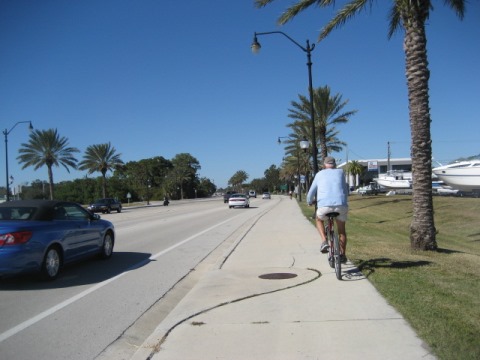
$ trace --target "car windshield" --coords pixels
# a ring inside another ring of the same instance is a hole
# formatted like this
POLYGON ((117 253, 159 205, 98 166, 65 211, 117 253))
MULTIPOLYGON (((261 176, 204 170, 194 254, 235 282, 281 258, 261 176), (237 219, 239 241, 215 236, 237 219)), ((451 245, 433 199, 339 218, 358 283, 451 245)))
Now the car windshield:
POLYGON ((30 220, 37 209, 34 207, 19 207, 13 206, 11 207, 4 207, 0 208, 0 220, 30 220))
POLYGON ((97 199, 95 202, 95 203, 99 204, 103 204, 108 202, 107 201, 106 199, 97 199))

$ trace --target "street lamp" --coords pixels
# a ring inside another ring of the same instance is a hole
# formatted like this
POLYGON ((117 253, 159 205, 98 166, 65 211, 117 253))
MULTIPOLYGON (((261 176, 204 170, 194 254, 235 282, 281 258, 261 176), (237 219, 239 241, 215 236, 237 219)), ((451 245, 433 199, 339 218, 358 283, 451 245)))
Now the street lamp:
POLYGON ((284 36, 296 45, 305 52, 307 53, 307 62, 309 82, 310 108, 312 140, 312 152, 313 166, 314 176, 318 171, 317 150, 315 130, 315 118, 313 96, 312 73, 311 66, 312 68, 311 56, 311 52, 315 49, 315 44, 310 44, 309 40, 306 40, 306 47, 301 46, 301 45, 289 36, 283 32, 279 31, 272 31, 270 32, 261 32, 259 33, 255 32, 253 42, 251 46, 252 52, 256 54, 260 51, 261 47, 260 43, 258 41, 257 36, 275 34, 280 34, 284 36))
POLYGON ((301 141, 300 142, 300 146, 303 151, 306 152, 307 148, 308 150, 309 145, 309 141, 305 138, 301 141))
MULTIPOLYGON (((299 193, 299 199, 300 203, 302 200, 301 193, 302 191, 300 177, 300 154, 299 150, 302 149, 306 153, 306 149, 310 146, 308 140, 304 137, 301 141, 297 142, 296 146, 297 160, 297 185, 299 193)), ((287 136, 281 136, 283 137, 278 137, 278 143, 279 145, 283 142, 280 140, 284 138, 295 141, 295 139, 293 139, 287 136)))
POLYGON ((31 121, 20 121, 16 123, 15 123, 11 129, 7 131, 7 129, 3 130, 4 138, 5 136, 5 153, 6 173, 6 202, 10 201, 10 189, 9 182, 8 161, 8 136, 11 132, 18 124, 25 123, 29 123, 29 130, 32 131, 33 127, 31 121))
POLYGON ((149 179, 147 179, 147 205, 150 205, 150 194, 151 184, 151 180, 149 179))

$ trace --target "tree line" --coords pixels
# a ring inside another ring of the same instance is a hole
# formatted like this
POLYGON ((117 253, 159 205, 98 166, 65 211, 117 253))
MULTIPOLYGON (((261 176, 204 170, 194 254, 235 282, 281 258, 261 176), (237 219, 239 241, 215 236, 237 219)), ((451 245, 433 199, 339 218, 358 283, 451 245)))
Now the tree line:
POLYGON ((197 171, 201 169, 199 161, 189 153, 178 153, 173 159, 169 160, 161 156, 124 163, 120 154, 110 142, 102 144, 91 145, 87 147, 80 162, 75 156, 80 150, 70 146, 66 137, 60 136, 56 128, 46 130, 35 130, 30 134, 29 141, 21 144, 17 159, 22 168, 32 167, 36 170, 46 166, 48 175, 48 181, 35 180, 29 185, 22 187, 21 199, 58 199, 86 204, 99 197, 113 197, 123 202, 134 201, 146 201, 165 198, 178 199, 210 196, 216 191, 216 187, 210 179, 204 177, 200 178, 197 171), (71 169, 86 170, 86 177, 70 181, 54 182, 53 168, 63 166, 69 173, 71 169), (95 173, 101 173, 97 178, 87 177, 95 173), (112 173, 110 177, 106 177, 108 173, 112 173))

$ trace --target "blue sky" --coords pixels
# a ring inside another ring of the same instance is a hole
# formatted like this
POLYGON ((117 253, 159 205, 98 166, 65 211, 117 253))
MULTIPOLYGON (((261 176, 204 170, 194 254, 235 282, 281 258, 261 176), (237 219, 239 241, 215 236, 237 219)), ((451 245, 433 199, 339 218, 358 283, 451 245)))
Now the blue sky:
MULTIPOLYGON (((170 159, 180 153, 191 153, 201 164, 200 176, 209 178, 219 187, 226 186, 229 179, 238 170, 247 171, 250 180, 261 177, 272 164, 280 166, 285 149, 277 144, 277 137, 288 135, 288 111, 291 101, 308 94, 308 77, 305 53, 280 34, 258 37, 263 49, 255 56, 249 51, 254 32, 283 31, 304 46, 307 40, 316 43, 319 31, 333 15, 331 11, 314 8, 284 26, 278 27, 275 20, 291 2, 279 0, 263 9, 255 9, 252 0, 179 1, 175 0, 85 0, 81 1, 49 0, 0 0, 0 128, 9 130, 17 121, 31 121, 36 129, 56 128, 61 136, 68 137, 70 146, 79 148, 78 160, 89 145, 111 142, 125 162, 160 156, 170 159)), ((377 1, 371 12, 362 13, 316 46, 312 54, 313 87, 326 86, 349 102, 346 109, 359 111, 347 125, 340 126, 339 138, 348 143, 348 159, 381 159, 387 156, 387 141, 391 142, 392 157, 410 157, 410 135, 402 32, 387 40, 389 1, 377 1)), ((478 107, 480 92, 480 1, 469 1, 463 22, 438 0, 427 25, 433 148, 435 160, 446 162, 462 157, 480 154, 478 107)), ((16 160, 20 144, 28 141, 28 125, 19 123, 8 136, 9 172, 15 179, 14 186, 37 179, 47 181, 47 169, 21 169, 16 160)), ((84 172, 54 168, 54 182, 86 176, 84 172)), ((5 186, 5 154, 3 144, 0 159, 0 185, 5 186)), ((346 150, 333 156, 346 160, 346 150)))

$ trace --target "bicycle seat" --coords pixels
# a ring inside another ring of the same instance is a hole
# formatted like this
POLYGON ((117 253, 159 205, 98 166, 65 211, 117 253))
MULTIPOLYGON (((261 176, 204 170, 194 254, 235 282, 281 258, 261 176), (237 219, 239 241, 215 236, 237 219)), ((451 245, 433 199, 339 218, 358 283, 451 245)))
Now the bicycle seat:
POLYGON ((332 217, 334 218, 338 216, 340 214, 337 212, 331 212, 324 215, 328 217, 332 217))

